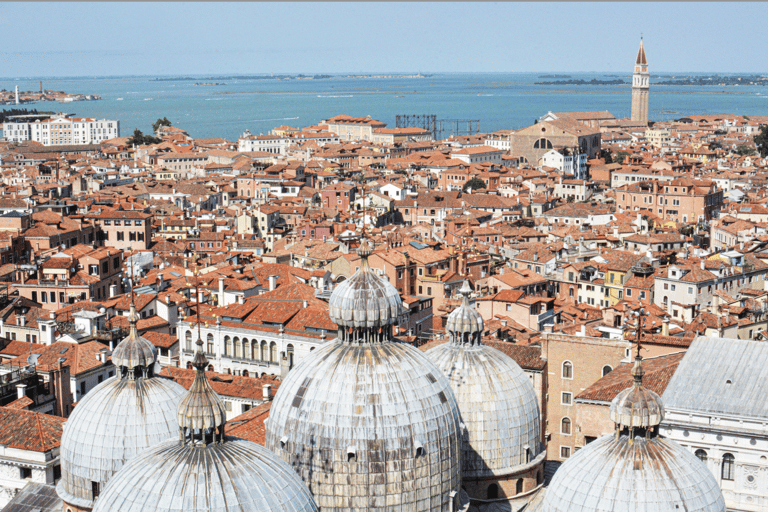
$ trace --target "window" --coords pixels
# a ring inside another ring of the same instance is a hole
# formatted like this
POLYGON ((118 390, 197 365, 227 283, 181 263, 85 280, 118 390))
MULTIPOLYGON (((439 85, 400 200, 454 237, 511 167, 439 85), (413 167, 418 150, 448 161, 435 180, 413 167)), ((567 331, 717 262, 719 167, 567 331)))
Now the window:
POLYGON ((571 362, 567 361, 565 361, 562 365, 562 378, 568 379, 572 379, 573 377, 573 367, 571 362))
POLYGON ((722 461, 722 467, 721 476, 722 480, 734 481, 734 473, 735 459, 733 455, 729 453, 724 453, 722 461))
POLYGON ((700 460, 705 463, 706 463, 707 459, 707 453, 704 449, 699 449, 695 451, 695 456, 700 460))
POLYGON ((572 405, 572 393, 568 392, 562 392, 561 399, 561 404, 564 405, 572 405))
POLYGON ((605 365, 602 369, 602 376, 604 377, 609 374, 612 370, 612 367, 608 365, 605 365))
POLYGON ((560 449, 560 457, 564 459, 570 457, 571 453, 571 448, 566 446, 561 446, 560 449))
POLYGON ((567 417, 562 419, 561 424, 561 434, 566 435, 571 435, 571 420, 567 417))
POLYGON ((31 468, 27 468, 21 467, 20 470, 20 479, 24 480, 25 479, 31 479, 32 477, 32 470, 31 468))

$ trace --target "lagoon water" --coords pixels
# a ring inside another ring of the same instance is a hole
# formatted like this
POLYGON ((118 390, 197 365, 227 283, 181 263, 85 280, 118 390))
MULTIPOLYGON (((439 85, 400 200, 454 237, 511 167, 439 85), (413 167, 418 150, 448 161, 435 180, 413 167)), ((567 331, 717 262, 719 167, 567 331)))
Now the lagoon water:
MULTIPOLYGON (((535 81, 555 81, 561 78, 540 78, 541 73, 445 73, 416 78, 379 77, 357 78, 339 76, 323 79, 263 79, 199 77, 192 75, 190 80, 157 80, 153 77, 42 78, 45 90, 60 90, 76 94, 99 94, 103 100, 71 103, 41 102, 21 106, 36 110, 74 113, 78 116, 115 119, 120 121, 121 135, 128 136, 137 128, 148 134, 155 119, 166 117, 195 138, 223 137, 235 141, 247 128, 252 133, 266 133, 280 124, 303 128, 335 115, 370 116, 394 127, 397 114, 434 114, 439 119, 479 119, 479 131, 485 132, 526 127, 548 111, 607 110, 619 118, 630 115, 631 89, 629 75, 574 73, 556 73, 583 80, 620 78, 628 83, 621 85, 534 85, 535 81), (219 86, 194 86, 195 82, 221 82, 219 86)), ((652 75, 650 102, 650 120, 668 120, 695 114, 768 115, 768 86, 654 86, 653 82, 673 75, 652 75)), ((39 77, 0 79, 0 89, 39 90, 39 77)), ((452 133, 453 123, 446 123, 445 137, 452 133)), ((459 130, 467 130, 464 122, 459 130)))

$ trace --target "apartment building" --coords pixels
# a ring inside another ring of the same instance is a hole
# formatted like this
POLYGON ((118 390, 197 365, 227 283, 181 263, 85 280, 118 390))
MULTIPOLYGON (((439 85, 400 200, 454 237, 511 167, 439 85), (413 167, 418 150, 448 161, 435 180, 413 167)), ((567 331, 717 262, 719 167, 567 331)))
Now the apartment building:
POLYGON ((29 122, 19 121, 7 122, 3 124, 3 136, 12 142, 35 141, 47 146, 54 145, 75 145, 94 144, 120 136, 119 121, 115 120, 88 118, 71 118, 64 114, 60 114, 51 118, 29 122))
POLYGON ((152 236, 152 215, 136 210, 112 210, 103 212, 93 217, 100 230, 98 234, 98 239, 104 246, 120 249, 130 248, 131 251, 140 251, 148 249, 152 236))
POLYGON ((320 121, 319 125, 327 125, 329 131, 339 136, 339 140, 360 140, 373 141, 374 135, 374 130, 381 129, 386 127, 386 123, 372 119, 370 116, 362 117, 354 117, 346 115, 338 115, 328 119, 320 121))
POLYGON ((616 200, 617 206, 629 212, 647 211, 665 219, 683 223, 691 223, 712 219, 721 208, 723 203, 723 193, 712 180, 694 180, 687 178, 678 178, 666 183, 660 183, 654 180, 624 186, 616 190, 616 200))
POLYGON ((292 142, 291 138, 286 135, 253 135, 247 129, 238 140, 238 152, 263 152, 282 155, 286 154, 286 149, 292 142))

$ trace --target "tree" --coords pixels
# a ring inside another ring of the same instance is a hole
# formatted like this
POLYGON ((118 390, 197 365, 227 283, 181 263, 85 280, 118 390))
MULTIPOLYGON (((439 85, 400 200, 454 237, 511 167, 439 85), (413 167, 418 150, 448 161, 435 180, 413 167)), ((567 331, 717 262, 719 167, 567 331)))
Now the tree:
POLYGON ((127 142, 128 144, 137 146, 141 145, 156 144, 162 142, 161 139, 155 137, 149 136, 145 136, 139 129, 135 129, 133 135, 127 142))
POLYGON ((738 146, 737 147, 734 151, 736 154, 741 156, 748 155, 753 155, 756 153, 755 149, 750 146, 746 144, 742 144, 738 146))
POLYGON ((172 125, 171 121, 168 120, 167 117, 163 117, 165 118, 159 119, 152 125, 154 133, 157 133, 158 129, 162 126, 170 126, 172 125))
POLYGON ((473 177, 465 183, 461 190, 466 193, 468 190, 472 191, 482 189, 486 189, 486 185, 484 181, 476 177, 473 177))
POLYGON ((625 151, 618 151, 615 156, 615 157, 612 158, 613 163, 621 164, 625 164, 624 163, 626 159, 629 155, 629 153, 625 151))
POLYGON ((765 157, 768 156, 768 125, 760 125, 760 133, 754 136, 753 140, 758 150, 761 157, 765 157))

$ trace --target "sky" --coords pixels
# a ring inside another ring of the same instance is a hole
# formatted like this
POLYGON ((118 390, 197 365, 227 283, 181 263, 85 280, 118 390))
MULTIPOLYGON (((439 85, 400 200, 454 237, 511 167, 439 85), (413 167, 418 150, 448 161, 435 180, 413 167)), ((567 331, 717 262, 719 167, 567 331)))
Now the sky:
POLYGON ((282 2, 276 3, 120 2, 0 2, 1 77, 246 74, 278 73, 479 72, 630 72, 642 33, 651 72, 693 72, 768 73, 768 54, 759 42, 760 25, 745 21, 768 19, 768 3, 701 2, 663 3, 638 2, 550 3, 494 2, 282 2))

